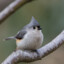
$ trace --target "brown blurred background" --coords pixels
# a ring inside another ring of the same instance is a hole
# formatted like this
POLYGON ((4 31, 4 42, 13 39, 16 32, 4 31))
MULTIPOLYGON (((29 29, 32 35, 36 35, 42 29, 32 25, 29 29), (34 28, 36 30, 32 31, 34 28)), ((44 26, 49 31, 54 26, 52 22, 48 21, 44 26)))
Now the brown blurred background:
MULTIPOLYGON (((1 64, 1 62, 13 52, 14 49, 15 51, 16 45, 14 40, 4 41, 3 40, 4 38, 15 35, 20 29, 30 21, 32 16, 34 16, 36 19, 40 24, 42 28, 42 31, 44 35, 44 41, 43 45, 47 44, 49 42, 59 34, 64 28, 64 0, 36 0, 32 2, 24 5, 24 6, 19 9, 13 14, 3 22, 0 26, 0 64, 1 64)), ((64 45, 61 46, 61 47, 49 55, 44 58, 42 58, 42 60, 37 61, 30 63, 23 63, 26 64, 64 64, 64 45)), ((1 11, 13 1, 15 0, 0 0, 0 11, 1 11)))

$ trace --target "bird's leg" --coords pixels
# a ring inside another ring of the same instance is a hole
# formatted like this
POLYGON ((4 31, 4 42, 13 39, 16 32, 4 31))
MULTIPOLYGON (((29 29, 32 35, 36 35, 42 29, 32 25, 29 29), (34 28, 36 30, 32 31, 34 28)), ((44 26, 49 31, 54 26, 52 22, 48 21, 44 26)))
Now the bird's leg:
POLYGON ((40 55, 37 49, 36 50, 32 50, 32 51, 37 53, 39 61, 40 59, 41 61, 40 55))
POLYGON ((39 57, 40 55, 37 49, 36 50, 32 50, 32 51, 37 53, 39 57))

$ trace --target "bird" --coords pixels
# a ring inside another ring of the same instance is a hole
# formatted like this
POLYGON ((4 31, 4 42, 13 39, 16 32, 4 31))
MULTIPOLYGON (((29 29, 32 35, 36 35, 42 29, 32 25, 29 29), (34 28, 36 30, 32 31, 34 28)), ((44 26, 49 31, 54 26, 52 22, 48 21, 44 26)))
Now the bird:
POLYGON ((20 50, 18 49, 23 50, 35 50, 39 49, 42 45, 43 41, 43 36, 42 29, 40 25, 34 17, 32 15, 31 21, 28 23, 30 24, 28 24, 21 29, 16 35, 11 37, 5 38, 5 40, 15 39, 16 41, 16 50, 20 50))

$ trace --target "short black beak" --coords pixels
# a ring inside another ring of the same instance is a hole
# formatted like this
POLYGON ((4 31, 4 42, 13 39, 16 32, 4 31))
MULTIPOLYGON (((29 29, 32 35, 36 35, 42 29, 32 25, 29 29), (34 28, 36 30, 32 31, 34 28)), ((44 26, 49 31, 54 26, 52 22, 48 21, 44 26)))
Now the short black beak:
POLYGON ((41 26, 40 28, 39 26, 38 30, 42 30, 41 26))

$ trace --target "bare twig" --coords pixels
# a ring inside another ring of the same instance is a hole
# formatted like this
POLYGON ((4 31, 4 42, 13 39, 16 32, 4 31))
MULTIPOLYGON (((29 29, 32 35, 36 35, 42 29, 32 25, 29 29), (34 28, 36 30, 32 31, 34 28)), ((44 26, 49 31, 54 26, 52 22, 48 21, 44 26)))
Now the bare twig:
POLYGON ((41 48, 37 50, 38 52, 39 53, 35 52, 27 51, 18 50, 15 52, 14 52, 6 59, 5 60, 5 61, 1 63, 3 64, 15 64, 19 62, 30 62, 38 60, 46 56, 55 50, 64 43, 64 31, 62 31, 57 37, 47 44, 41 48))
POLYGON ((29 2, 34 0, 16 0, 13 2, 1 12, 0 13, 0 24, 13 13, 20 7, 24 5, 24 4, 29 2))

